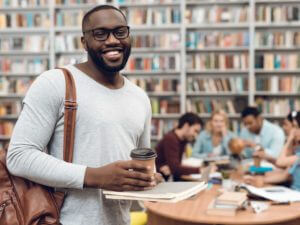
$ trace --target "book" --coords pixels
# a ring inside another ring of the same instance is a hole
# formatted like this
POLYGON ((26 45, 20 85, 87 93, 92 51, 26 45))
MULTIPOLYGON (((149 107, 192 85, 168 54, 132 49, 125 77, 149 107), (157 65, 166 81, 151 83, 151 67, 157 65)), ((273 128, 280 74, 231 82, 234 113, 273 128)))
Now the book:
POLYGON ((160 183, 151 190, 139 191, 131 191, 119 192, 115 191, 103 190, 103 194, 104 194, 106 198, 111 199, 138 200, 148 201, 163 202, 177 202, 188 198, 204 190, 208 185, 204 182, 164 182, 160 183))
POLYGON ((214 203, 217 205, 227 205, 239 207, 247 200, 247 193, 243 192, 225 192, 216 198, 216 202, 214 203))
POLYGON ((233 207, 221 208, 216 207, 215 199, 213 199, 210 204, 209 204, 207 209, 206 212, 207 215, 220 216, 234 216, 236 215, 237 207, 233 207))

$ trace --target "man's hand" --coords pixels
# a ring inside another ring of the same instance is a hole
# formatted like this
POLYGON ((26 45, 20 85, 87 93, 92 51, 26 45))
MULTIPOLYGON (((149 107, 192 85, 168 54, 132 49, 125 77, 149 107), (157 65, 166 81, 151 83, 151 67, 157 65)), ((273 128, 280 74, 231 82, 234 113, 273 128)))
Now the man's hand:
POLYGON ((248 184, 258 187, 263 187, 265 182, 264 181, 264 177, 262 176, 255 176, 247 175, 243 177, 244 182, 247 184, 248 184))
POLYGON ((157 184, 163 182, 164 182, 164 180, 161 174, 162 173, 155 173, 154 176, 156 185, 157 184))
POLYGON ((151 168, 146 166, 141 163, 135 162, 131 160, 126 161, 119 161, 103 166, 104 167, 92 168, 88 167, 86 171, 84 182, 85 187, 99 188, 104 189, 116 191, 135 191, 147 189, 154 187, 156 184, 154 175, 151 175, 151 168))
POLYGON ((253 153, 253 157, 257 157, 261 159, 267 159, 267 158, 266 154, 264 150, 257 150, 259 151, 254 151, 253 153))
POLYGON ((248 140, 244 140, 245 147, 253 148, 257 145, 253 142, 248 140))
POLYGON ((159 172, 160 172, 164 175, 167 176, 171 175, 171 171, 169 166, 167 165, 163 165, 165 166, 160 167, 159 172))

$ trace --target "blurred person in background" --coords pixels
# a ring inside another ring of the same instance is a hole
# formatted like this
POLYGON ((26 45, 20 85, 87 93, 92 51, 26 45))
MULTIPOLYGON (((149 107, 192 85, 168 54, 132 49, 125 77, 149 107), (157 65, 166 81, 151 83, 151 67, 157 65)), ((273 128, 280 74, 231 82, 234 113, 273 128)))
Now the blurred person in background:
POLYGON ((285 138, 283 130, 277 125, 263 118, 261 114, 257 108, 248 106, 244 109, 241 114, 242 119, 244 127, 241 131, 240 136, 244 141, 245 147, 243 154, 246 158, 257 157, 263 160, 267 160, 275 165, 276 159, 279 155, 284 143, 285 138))
POLYGON ((185 166, 181 163, 186 146, 189 142, 193 142, 199 133, 203 126, 203 122, 200 117, 196 114, 192 113, 186 113, 180 117, 178 122, 178 126, 174 129, 165 134, 163 138, 159 142, 156 147, 157 156, 156 163, 157 171, 161 173, 166 180, 168 180, 169 176, 172 175, 174 181, 180 181, 182 175, 187 175, 195 173, 200 173, 200 167, 185 166))
POLYGON ((299 130, 300 124, 300 111, 293 111, 285 118, 282 126, 287 136, 286 142, 279 156, 276 161, 276 166, 282 168, 281 170, 277 170, 266 173, 264 176, 245 176, 245 182, 257 186, 262 186, 266 184, 277 184, 291 181, 290 182, 291 189, 300 190, 300 128, 299 130))
POLYGON ((206 129, 199 134, 193 147, 192 157, 198 158, 217 157, 215 156, 229 155, 230 151, 228 145, 229 141, 236 135, 228 129, 229 123, 228 118, 225 112, 221 110, 217 110, 212 113, 211 117, 206 126, 206 129))

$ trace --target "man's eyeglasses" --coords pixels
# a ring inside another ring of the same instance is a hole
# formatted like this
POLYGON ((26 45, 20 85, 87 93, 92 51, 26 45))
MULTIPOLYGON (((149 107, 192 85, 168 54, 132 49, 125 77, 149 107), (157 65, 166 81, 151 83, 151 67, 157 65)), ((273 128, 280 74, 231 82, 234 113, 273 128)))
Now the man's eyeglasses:
POLYGON ((98 41, 103 41, 107 40, 110 34, 112 33, 117 40, 118 38, 118 40, 127 38, 129 35, 129 30, 130 30, 129 26, 122 26, 121 27, 113 28, 115 29, 97 28, 89 30, 83 31, 83 33, 92 32, 94 39, 98 41))

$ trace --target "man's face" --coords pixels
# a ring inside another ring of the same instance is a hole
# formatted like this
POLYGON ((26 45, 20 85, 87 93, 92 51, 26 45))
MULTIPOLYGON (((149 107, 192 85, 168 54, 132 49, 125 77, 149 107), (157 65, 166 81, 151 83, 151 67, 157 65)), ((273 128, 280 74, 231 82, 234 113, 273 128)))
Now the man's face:
POLYGON ((195 124, 191 125, 191 126, 187 124, 188 128, 187 127, 186 132, 185 139, 189 142, 191 142, 195 140, 201 129, 201 125, 199 124, 195 124))
POLYGON ((288 119, 284 119, 282 126, 283 129, 286 136, 288 136, 293 128, 293 126, 292 121, 291 123, 288 119))
POLYGON ((90 58, 97 67, 101 70, 107 72, 111 72, 115 73, 123 69, 125 66, 129 57, 131 49, 130 38, 129 36, 123 39, 117 39, 111 31, 108 37, 106 40, 96 40, 93 34, 100 34, 101 29, 113 29, 128 26, 124 18, 121 13, 116 10, 112 9, 105 9, 94 12, 90 15, 89 20, 83 30, 91 30, 97 28, 94 32, 92 31, 85 33, 83 41, 84 46, 87 51, 90 58))
POLYGON ((250 115, 247 116, 243 118, 243 123, 246 128, 252 133, 258 134, 260 131, 261 126, 261 122, 259 121, 261 121, 260 116, 254 117, 256 116, 250 115))

